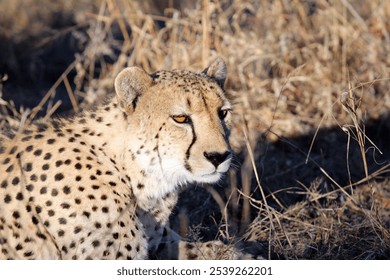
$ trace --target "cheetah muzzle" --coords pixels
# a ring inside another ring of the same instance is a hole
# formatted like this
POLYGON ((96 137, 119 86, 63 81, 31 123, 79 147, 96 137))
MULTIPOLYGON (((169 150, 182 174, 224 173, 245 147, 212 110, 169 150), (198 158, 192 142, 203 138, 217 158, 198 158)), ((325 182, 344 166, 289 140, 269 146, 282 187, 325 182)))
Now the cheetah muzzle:
POLYGON ((218 59, 200 73, 181 70, 159 71, 151 75, 137 67, 127 68, 120 72, 115 81, 116 97, 94 110, 81 113, 69 118, 34 123, 9 139, 3 139, 0 144, 0 259, 144 259, 157 254, 162 258, 198 259, 235 258, 240 254, 218 241, 189 243, 184 241, 167 226, 169 216, 176 203, 179 191, 189 183, 215 183, 228 171, 232 156, 228 141, 231 105, 225 95, 223 88, 226 76, 226 67, 223 59, 218 59))

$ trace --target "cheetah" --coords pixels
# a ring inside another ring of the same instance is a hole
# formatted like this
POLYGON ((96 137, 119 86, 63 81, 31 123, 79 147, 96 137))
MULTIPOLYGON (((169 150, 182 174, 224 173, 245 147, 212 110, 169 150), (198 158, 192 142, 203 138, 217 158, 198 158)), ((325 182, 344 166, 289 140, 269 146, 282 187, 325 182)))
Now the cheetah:
POLYGON ((115 95, 99 107, 69 117, 34 123, 20 132, 0 141, 0 259, 147 259, 151 256, 170 259, 200 259, 239 258, 241 253, 220 241, 200 242, 186 242, 168 227, 168 219, 177 201, 179 192, 191 183, 215 183, 228 171, 232 158, 232 152, 228 141, 232 107, 223 90, 226 74, 226 63, 219 57, 203 71, 198 73, 184 70, 160 71, 150 75, 138 67, 130 67, 121 71, 115 79, 115 95))

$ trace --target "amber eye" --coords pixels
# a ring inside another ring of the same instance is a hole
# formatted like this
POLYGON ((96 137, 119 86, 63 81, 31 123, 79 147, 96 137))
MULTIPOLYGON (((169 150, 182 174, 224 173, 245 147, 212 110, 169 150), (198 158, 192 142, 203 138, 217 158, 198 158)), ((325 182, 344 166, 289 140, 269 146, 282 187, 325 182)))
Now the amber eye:
POLYGON ((221 119, 225 119, 229 111, 228 109, 223 109, 225 110, 219 110, 218 114, 220 118, 221 119))
POLYGON ((189 116, 181 115, 179 116, 172 116, 172 118, 175 122, 180 123, 188 123, 190 120, 189 116))

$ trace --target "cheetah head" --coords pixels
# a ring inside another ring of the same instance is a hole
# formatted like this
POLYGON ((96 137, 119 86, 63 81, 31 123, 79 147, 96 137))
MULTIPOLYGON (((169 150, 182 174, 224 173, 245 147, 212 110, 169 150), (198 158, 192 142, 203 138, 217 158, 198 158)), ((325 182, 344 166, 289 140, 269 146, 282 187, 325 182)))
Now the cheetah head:
POLYGON ((231 115, 231 105, 226 96, 223 88, 226 77, 226 66, 224 61, 220 58, 215 61, 201 73, 180 70, 166 71, 160 71, 150 75, 138 67, 125 68, 115 79, 115 88, 119 105, 127 117, 128 127, 126 138, 126 147, 129 152, 126 157, 131 156, 145 175, 177 186, 192 182, 207 183, 215 183, 227 172, 230 166, 232 155, 228 140, 231 115))

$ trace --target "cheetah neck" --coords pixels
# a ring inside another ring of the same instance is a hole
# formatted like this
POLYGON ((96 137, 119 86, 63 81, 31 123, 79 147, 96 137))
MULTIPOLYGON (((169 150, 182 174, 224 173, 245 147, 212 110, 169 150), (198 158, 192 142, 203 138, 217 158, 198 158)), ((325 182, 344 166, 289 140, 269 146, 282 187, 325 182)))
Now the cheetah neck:
MULTIPOLYGON (((78 133, 82 135, 85 142, 99 154, 99 158, 103 161, 105 165, 111 165, 113 172, 119 174, 121 181, 125 183, 137 200, 138 206, 146 211, 150 206, 161 204, 162 199, 168 196, 176 197, 180 187, 186 183, 185 180, 173 180, 164 175, 157 163, 155 164, 149 162, 142 157, 143 153, 138 151, 142 148, 152 150, 153 142, 149 138, 134 137, 134 129, 128 122, 127 115, 123 113, 115 99, 105 106, 99 108, 95 111, 87 112, 73 119, 66 127, 71 127, 73 133, 78 133)), ((171 209, 174 203, 170 203, 169 206, 171 209)))

